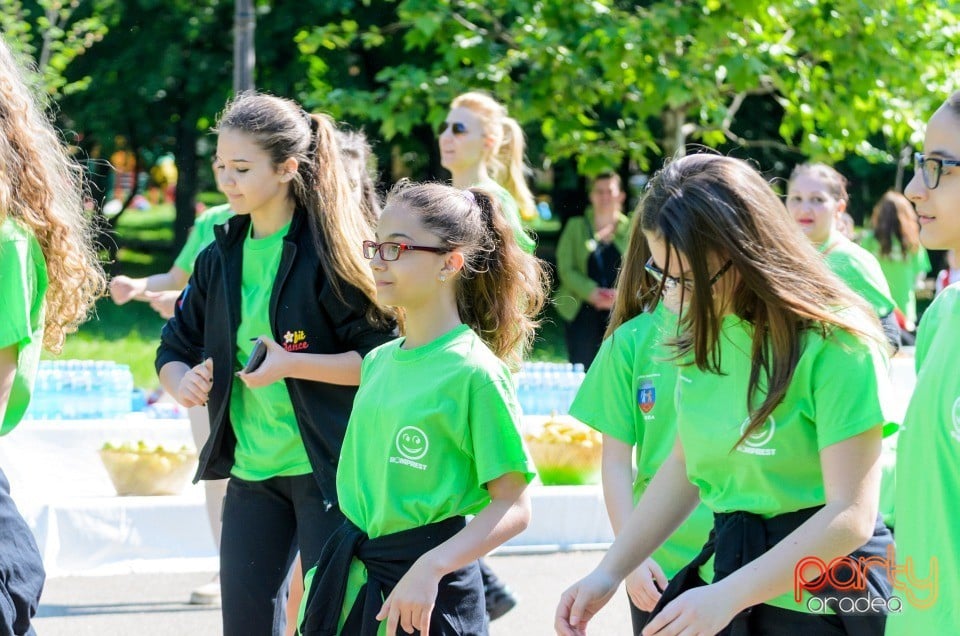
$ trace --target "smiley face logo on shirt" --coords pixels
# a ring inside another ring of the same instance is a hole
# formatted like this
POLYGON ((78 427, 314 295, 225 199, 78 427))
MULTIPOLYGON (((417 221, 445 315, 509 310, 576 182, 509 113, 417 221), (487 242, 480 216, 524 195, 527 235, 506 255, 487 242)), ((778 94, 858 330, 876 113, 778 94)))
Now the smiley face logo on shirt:
POLYGON ((412 426, 406 426, 399 431, 396 438, 396 447, 400 454, 404 457, 411 460, 418 460, 426 455, 429 445, 429 441, 425 433, 419 428, 412 426))
MULTIPOLYGON (((737 448, 738 451, 756 455, 776 455, 776 449, 766 447, 772 440, 775 434, 776 426, 774 419, 772 417, 768 417, 764 424, 757 429, 744 440, 737 448)), ((746 431, 750 422, 749 416, 742 424, 740 428, 741 437, 746 431)))

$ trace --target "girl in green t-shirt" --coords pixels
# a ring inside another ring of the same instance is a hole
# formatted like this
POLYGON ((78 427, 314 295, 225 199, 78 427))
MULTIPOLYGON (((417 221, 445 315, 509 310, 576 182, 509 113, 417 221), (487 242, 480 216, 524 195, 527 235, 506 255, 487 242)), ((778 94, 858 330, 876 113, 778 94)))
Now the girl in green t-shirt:
POLYGON ((931 269, 929 258, 919 239, 919 224, 915 210, 908 199, 898 192, 888 190, 874 206, 871 218, 872 231, 862 238, 861 246, 877 258, 898 308, 903 314, 905 332, 915 332, 917 319, 916 290, 931 269))
POLYGON ((849 199, 846 187, 847 180, 832 167, 819 163, 805 163, 795 167, 788 182, 786 206, 803 232, 824 259, 829 269, 845 284, 870 304, 881 321, 888 339, 896 349, 900 346, 900 327, 895 312, 896 306, 880 265, 874 256, 843 235, 837 227, 837 221, 847 208, 849 199))
POLYGON ((488 633, 478 559, 527 527, 531 507, 525 490, 534 473, 518 430, 521 416, 508 364, 516 366, 533 339, 536 316, 545 302, 546 277, 542 262, 520 249, 494 195, 481 189, 458 190, 444 185, 401 183, 391 192, 378 225, 376 241, 364 241, 363 252, 370 262, 381 303, 398 308, 404 316, 403 337, 372 351, 364 361, 360 385, 347 431, 337 476, 337 491, 346 522, 307 577, 308 592, 301 629, 302 634, 398 633, 398 629, 443 635, 488 633))
MULTIPOLYGON (((39 94, 26 79, 33 75, 0 40, 0 249, 0 435, 5 435, 19 424, 29 405, 42 347, 59 354, 66 336, 84 321, 105 286, 105 277, 94 246, 95 226, 83 206, 82 169, 71 159, 59 135, 36 98, 39 94)), ((30 623, 37 609, 44 578, 42 559, 30 530, 10 495, 9 484, 0 466, 0 634, 34 633, 30 623)))
MULTIPOLYGON (((917 577, 907 582, 903 612, 890 617, 886 632, 887 636, 911 636, 915 634, 956 634, 960 623, 960 542, 957 535, 960 524, 960 390, 960 285, 952 284, 939 293, 924 314, 917 333, 916 358, 917 380, 898 441, 895 508, 898 563, 912 562, 917 577), (919 580, 928 582, 925 590, 912 584, 919 580)), ((927 248, 960 250, 960 91, 954 93, 931 117, 926 128, 922 153, 915 154, 915 173, 904 193, 914 205, 920 222, 920 242, 927 248)))
MULTIPOLYGON (((677 317, 656 300, 657 284, 644 269, 650 254, 640 223, 633 223, 617 285, 617 299, 603 343, 570 408, 570 414, 603 434, 602 478, 605 503, 613 532, 618 535, 643 492, 673 447, 677 435, 674 391, 677 379, 677 368, 663 344, 677 334, 677 317)), ((629 598, 634 635, 640 633, 670 579, 699 552, 712 526, 712 517, 708 509, 701 504, 654 554, 626 577, 625 585, 629 598)))
POLYGON ((343 521, 336 499, 336 465, 365 353, 394 337, 392 321, 377 303, 373 278, 356 245, 374 236, 351 189, 340 154, 334 123, 328 116, 308 114, 292 100, 246 92, 230 102, 220 117, 214 166, 217 182, 236 215, 215 228, 215 241, 198 255, 191 278, 162 334, 155 364, 163 387, 181 404, 191 407, 209 403, 210 434, 200 454, 198 479, 229 479, 222 511, 220 561, 223 631, 225 635, 274 633, 284 601, 284 583, 297 549, 312 564, 329 535, 343 521), (258 368, 248 364, 257 340, 267 351, 258 368))
POLYGON ((453 99, 450 110, 441 128, 438 141, 442 166, 451 172, 453 186, 462 189, 479 186, 495 194, 521 248, 530 253, 534 252, 536 243, 524 230, 522 222, 534 219, 537 214, 533 196, 525 180, 524 148, 525 144, 523 132, 517 121, 508 116, 506 108, 485 92, 467 92, 453 99))
MULTIPOLYGON (((714 512, 714 533, 702 552, 670 582, 643 634, 716 634, 728 629, 785 635, 850 633, 850 622, 862 621, 877 634, 885 616, 847 616, 836 598, 808 606, 792 600, 817 576, 807 559, 829 562, 838 557, 884 558, 891 543, 889 532, 878 518, 880 432, 888 420, 881 403, 886 375, 881 326, 861 299, 836 281, 783 209, 783 204, 759 173, 743 160, 703 153, 673 161, 654 177, 640 206, 640 222, 652 253, 645 269, 658 281, 662 303, 679 314, 680 334, 668 344, 680 366, 676 396, 678 440, 597 569, 563 593, 555 624, 559 634, 578 635, 614 592, 619 582, 653 552, 701 501, 714 512), (823 615, 824 604, 839 615, 823 615)), ((852 596, 883 605, 890 590, 884 574, 869 571, 867 589, 852 596)))

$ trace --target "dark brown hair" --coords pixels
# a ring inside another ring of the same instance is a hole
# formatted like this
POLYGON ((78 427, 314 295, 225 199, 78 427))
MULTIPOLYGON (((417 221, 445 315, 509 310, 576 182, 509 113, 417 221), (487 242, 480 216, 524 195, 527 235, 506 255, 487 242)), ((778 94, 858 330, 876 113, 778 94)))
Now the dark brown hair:
POLYGON ((417 183, 401 180, 387 196, 386 206, 403 204, 416 215, 425 229, 434 234, 448 247, 458 249, 464 256, 463 270, 457 278, 456 298, 460 319, 472 328, 497 356, 516 370, 532 343, 539 314, 545 303, 549 281, 543 262, 520 248, 496 196, 480 188, 462 190, 436 183, 417 183))
POLYGON ((609 323, 603 338, 610 337, 619 326, 643 312, 651 309, 657 303, 657 286, 647 273, 645 266, 651 255, 639 218, 640 214, 635 214, 631 221, 631 228, 628 243, 617 278, 616 288, 617 292, 616 299, 610 315, 609 323))
MULTIPOLYGON (((721 373, 719 340, 722 316, 718 314, 710 286, 709 255, 732 261, 732 279, 720 283, 733 285, 728 309, 753 325, 752 361, 746 401, 751 420, 740 441, 757 431, 784 398, 803 349, 805 333, 815 331, 825 336, 835 327, 880 343, 884 341, 878 320, 864 301, 831 273, 784 208, 783 203, 757 171, 744 161, 712 154, 693 154, 672 162, 654 176, 640 205, 641 229, 665 243, 668 259, 677 253, 687 258, 694 286, 691 300, 681 318, 681 335, 672 343, 678 359, 683 359, 708 372, 721 373)), ((669 262, 660 264, 663 270, 669 270, 669 262)))
POLYGON ((918 218, 912 204, 904 195, 894 191, 888 191, 881 198, 874 207, 871 218, 874 236, 880 246, 881 255, 887 258, 891 258, 891 253, 896 244, 900 245, 902 252, 901 259, 906 260, 912 255, 916 254, 920 247, 918 218))

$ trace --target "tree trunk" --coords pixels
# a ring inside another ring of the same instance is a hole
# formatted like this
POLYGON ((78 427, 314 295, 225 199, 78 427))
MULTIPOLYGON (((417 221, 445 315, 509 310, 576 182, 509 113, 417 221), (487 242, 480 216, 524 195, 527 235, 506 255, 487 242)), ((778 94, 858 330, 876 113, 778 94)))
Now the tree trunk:
POLYGON ((664 137, 662 143, 665 158, 669 159, 684 156, 686 143, 686 133, 684 129, 686 116, 685 110, 681 109, 669 109, 664 112, 662 119, 664 127, 664 137))
POLYGON ((256 21, 253 0, 235 0, 234 27, 234 73, 233 80, 234 92, 238 94, 245 91, 254 90, 255 44, 254 38, 256 21))
POLYGON ((185 105, 177 126, 175 152, 175 160, 178 170, 178 177, 175 193, 175 203, 176 213, 174 225, 174 237, 173 250, 174 254, 179 253, 185 243, 188 233, 194 222, 196 214, 196 199, 198 180, 197 142, 198 138, 196 117, 189 107, 185 105))

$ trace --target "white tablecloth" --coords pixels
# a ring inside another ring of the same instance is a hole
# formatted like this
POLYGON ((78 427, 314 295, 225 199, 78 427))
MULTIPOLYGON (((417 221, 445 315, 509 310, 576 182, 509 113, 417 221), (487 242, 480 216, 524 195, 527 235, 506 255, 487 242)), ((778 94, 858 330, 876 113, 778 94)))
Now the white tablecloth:
POLYGON ((159 497, 117 497, 97 452, 105 442, 144 442, 178 448, 182 445, 193 446, 188 420, 157 420, 135 415, 118 420, 73 420, 25 421, 9 435, 0 439, 0 464, 10 481, 12 495, 35 535, 49 576, 80 574, 106 574, 135 571, 209 571, 217 569, 217 556, 205 511, 202 486, 188 485, 181 496, 159 497))
MULTIPOLYGON (((105 441, 158 443, 173 447, 193 446, 188 420, 152 420, 135 416, 118 420, 70 421, 26 421, 0 441, 0 465, 10 481, 12 494, 37 538, 49 575, 104 574, 135 571, 216 571, 217 557, 205 511, 202 485, 189 485, 181 496, 153 497, 117 497, 97 453, 105 441)), ((603 547, 613 541, 600 486, 544 487, 537 484, 531 487, 533 513, 530 527, 499 550, 503 551, 541 551, 603 547)), ((893 360, 891 370, 894 416, 902 417, 914 385, 913 358, 909 351, 893 360)))
MULTIPOLYGON (((8 437, 0 438, 0 465, 10 480, 12 494, 35 535, 49 576, 80 575, 102 575, 130 572, 167 571, 216 571, 217 556, 207 520, 202 485, 189 485, 180 496, 138 497, 117 497, 97 453, 105 441, 159 443, 173 447, 192 444, 188 420, 152 420, 139 416, 120 420, 62 421, 26 421, 8 437)), ((534 485, 531 489, 533 516, 530 527, 499 550, 507 552, 546 551, 603 547, 613 540, 599 486, 549 487, 534 485)))

